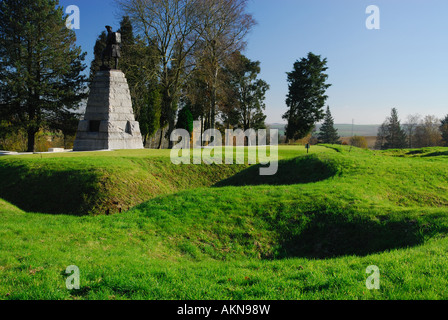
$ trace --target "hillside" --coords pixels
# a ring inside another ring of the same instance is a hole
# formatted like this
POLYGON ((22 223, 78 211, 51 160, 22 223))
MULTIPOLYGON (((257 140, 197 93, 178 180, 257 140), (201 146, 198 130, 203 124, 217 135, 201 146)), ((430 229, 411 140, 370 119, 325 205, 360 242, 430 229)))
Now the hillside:
POLYGON ((82 153, 48 154, 1 158, 0 163, 0 197, 13 203, 27 211, 36 211, 44 213, 82 215, 89 214, 111 214, 127 210, 133 206, 160 195, 167 194, 194 187, 207 187, 234 174, 247 166, 189 166, 188 170, 172 164, 169 157, 169 150, 143 150, 129 152, 125 151, 82 153))
MULTIPOLYGON (((281 160, 278 175, 264 178, 257 175, 254 167, 232 166, 226 168, 202 166, 170 166, 166 154, 149 151, 56 156, 44 160, 37 157, 0 159, 4 179, 14 179, 14 175, 5 176, 6 168, 13 168, 19 177, 34 177, 39 184, 44 183, 52 171, 76 172, 78 181, 90 181, 91 173, 104 172, 120 175, 121 179, 104 185, 103 196, 122 193, 106 191, 121 182, 124 186, 121 190, 146 190, 154 181, 146 175, 156 177, 159 173, 159 183, 168 185, 146 193, 147 200, 128 211, 113 215, 83 216, 30 213, 22 204, 17 208, 19 197, 0 204, 1 233, 0 242, 0 298, 17 299, 346 299, 448 299, 446 288, 448 214, 445 208, 448 204, 448 148, 378 152, 340 146, 322 146, 313 148, 310 156, 301 147, 280 147, 281 160), (80 267, 82 275, 82 289, 73 293, 65 289, 64 269, 72 263, 80 267), (381 291, 366 290, 366 267, 377 264, 381 271, 381 291), (131 187, 141 175, 148 184, 138 182, 139 188, 131 187)), ((52 179, 52 183, 64 185, 63 179, 52 179)), ((14 181, 23 185, 28 180, 21 178, 14 181)), ((35 201, 33 211, 38 211, 39 202, 35 201)))

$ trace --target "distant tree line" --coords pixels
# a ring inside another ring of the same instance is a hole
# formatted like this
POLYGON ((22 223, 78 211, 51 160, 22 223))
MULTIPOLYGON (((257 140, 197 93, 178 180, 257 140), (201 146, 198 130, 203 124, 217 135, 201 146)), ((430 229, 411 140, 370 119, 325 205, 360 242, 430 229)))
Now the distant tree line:
MULTIPOLYGON (((331 85, 327 83, 327 60, 310 52, 308 56, 295 62, 292 71, 286 74, 289 86, 289 90, 286 101, 289 110, 282 116, 287 122, 285 135, 287 144, 290 140, 299 141, 310 141, 314 143, 340 144, 341 140, 334 126, 334 122, 329 107, 324 112, 324 106, 327 99, 326 91, 331 85), (322 126, 317 134, 316 124, 323 120, 322 126)), ((406 123, 402 124, 399 119, 397 109, 393 108, 390 115, 379 128, 375 145, 375 149, 417 148, 439 146, 448 146, 448 115, 443 119, 438 119, 434 116, 426 116, 414 115, 408 116, 406 123)), ((350 141, 350 145, 362 148, 367 148, 367 140, 363 137, 353 136, 350 141)))
POLYGON ((430 115, 423 117, 419 115, 409 115, 405 123, 402 125, 398 117, 398 112, 396 108, 392 108, 391 114, 379 128, 375 145, 375 149, 381 150, 390 149, 416 148, 442 146, 448 146, 448 115, 443 119, 438 119, 437 117, 430 115))

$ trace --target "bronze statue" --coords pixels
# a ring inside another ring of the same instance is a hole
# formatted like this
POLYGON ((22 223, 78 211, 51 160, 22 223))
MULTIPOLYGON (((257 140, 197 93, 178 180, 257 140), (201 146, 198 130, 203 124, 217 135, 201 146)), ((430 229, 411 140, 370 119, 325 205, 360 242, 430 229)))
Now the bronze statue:
POLYGON ((107 59, 108 63, 109 66, 110 64, 110 59, 113 58, 115 59, 115 69, 118 69, 118 61, 121 56, 121 50, 120 46, 121 40, 121 34, 116 32, 112 32, 112 27, 110 26, 106 26, 106 28, 108 32, 107 36, 106 47, 102 54, 102 65, 101 69, 110 69, 110 66, 108 67, 105 66, 105 59, 107 59))

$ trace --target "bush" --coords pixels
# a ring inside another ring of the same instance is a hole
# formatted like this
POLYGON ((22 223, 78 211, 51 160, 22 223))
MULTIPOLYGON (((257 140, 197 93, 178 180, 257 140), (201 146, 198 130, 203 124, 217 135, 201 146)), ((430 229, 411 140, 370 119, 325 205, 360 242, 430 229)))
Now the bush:
POLYGON ((354 146, 355 147, 366 149, 368 148, 368 144, 366 138, 361 136, 355 136, 350 139, 350 145, 354 146))

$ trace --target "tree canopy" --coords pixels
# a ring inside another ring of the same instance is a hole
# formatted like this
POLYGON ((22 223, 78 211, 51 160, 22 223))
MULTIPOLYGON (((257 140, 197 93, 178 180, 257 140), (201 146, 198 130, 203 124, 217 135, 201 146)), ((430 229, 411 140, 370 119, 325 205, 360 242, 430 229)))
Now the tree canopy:
POLYGON ((80 103, 86 96, 86 78, 82 73, 86 67, 83 63, 85 56, 80 47, 76 46, 76 37, 74 31, 68 29, 65 24, 66 17, 57 0, 2 0, 0 4, 0 103, 2 118, 7 119, 15 128, 25 130, 28 138, 27 151, 34 152, 35 135, 39 130, 63 118, 78 108, 80 103))
POLYGON ((162 105, 160 124, 162 128, 168 124, 167 138, 175 127, 177 111, 182 92, 200 63, 204 69, 202 73, 208 77, 201 79, 207 83, 207 87, 202 87, 202 94, 208 97, 207 101, 209 106, 202 106, 202 109, 210 109, 208 127, 214 127, 216 114, 217 86, 219 72, 226 57, 235 50, 239 49, 244 46, 244 38, 254 23, 251 15, 245 13, 247 0, 206 0, 202 1, 184 0, 117 0, 124 14, 129 16, 136 28, 138 34, 142 35, 148 45, 155 46, 160 64, 158 71, 158 75, 160 82, 162 105))
POLYGON ((286 103, 289 109, 283 116, 283 119, 287 120, 286 133, 287 141, 292 139, 294 140, 301 139, 308 135, 312 130, 317 122, 321 121, 324 116, 324 109, 325 103, 328 97, 325 92, 332 85, 326 83, 328 76, 325 72, 327 69, 327 59, 310 52, 307 57, 295 62, 292 72, 287 73, 287 79, 289 86, 289 92, 287 96, 286 103))
POLYGON ((246 130, 250 128, 256 130, 266 128, 265 122, 266 116, 264 115, 265 105, 264 101, 266 92, 269 90, 269 85, 263 80, 258 78, 261 70, 259 61, 252 61, 239 52, 235 52, 227 64, 226 71, 225 69, 228 98, 232 100, 226 105, 222 111, 225 120, 229 121, 227 127, 237 127, 246 130))

